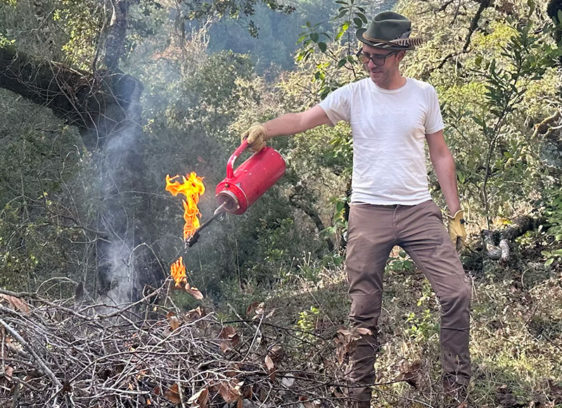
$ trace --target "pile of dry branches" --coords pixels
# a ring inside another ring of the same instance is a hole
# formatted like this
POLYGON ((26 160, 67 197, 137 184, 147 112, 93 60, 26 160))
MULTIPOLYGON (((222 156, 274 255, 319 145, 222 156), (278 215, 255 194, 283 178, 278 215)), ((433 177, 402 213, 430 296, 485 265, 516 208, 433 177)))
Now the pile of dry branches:
POLYGON ((340 341, 338 351, 334 339, 323 339, 313 334, 276 326, 270 322, 273 312, 266 310, 263 304, 255 304, 247 309, 248 316, 222 323, 214 312, 206 312, 200 307, 187 312, 179 310, 168 295, 170 281, 136 303, 123 307, 77 304, 73 298, 53 301, 34 293, 15 293, 0 289, 0 406, 105 407, 179 406, 184 407, 343 407, 341 388, 342 359, 341 346, 348 347, 340 341))

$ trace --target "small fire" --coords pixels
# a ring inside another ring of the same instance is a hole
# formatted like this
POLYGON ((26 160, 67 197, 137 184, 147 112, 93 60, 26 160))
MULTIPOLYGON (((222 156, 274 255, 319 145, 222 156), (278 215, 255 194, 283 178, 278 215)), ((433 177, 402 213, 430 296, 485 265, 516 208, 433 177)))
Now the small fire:
MULTIPOLYGON (((198 177, 195 172, 191 172, 187 177, 183 176, 181 184, 178 180, 180 176, 176 175, 175 177, 166 176, 166 190, 175 196, 181 193, 186 197, 183 201, 184 215, 185 222, 183 235, 185 240, 190 239, 195 233, 201 224, 198 218, 201 215, 198 208, 199 199, 205 190, 202 177, 198 177)), ((203 299, 203 295, 197 288, 193 287, 188 283, 186 275, 186 268, 180 255, 179 259, 170 266, 170 272, 177 288, 182 288, 194 297, 199 300, 203 299)))
POLYGON ((171 265, 170 270, 171 275, 175 282, 175 287, 180 287, 187 284, 186 269, 183 263, 183 257, 180 256, 178 260, 171 265))
POLYGON ((201 224, 198 218, 201 215, 198 206, 200 195, 204 194, 205 188, 202 182, 203 178, 198 176, 195 172, 191 172, 187 178, 181 175, 182 180, 181 184, 177 179, 181 176, 175 175, 174 177, 166 176, 166 190, 175 196, 181 193, 186 197, 183 201, 184 215, 185 221, 183 235, 184 239, 187 240, 192 237, 201 224))

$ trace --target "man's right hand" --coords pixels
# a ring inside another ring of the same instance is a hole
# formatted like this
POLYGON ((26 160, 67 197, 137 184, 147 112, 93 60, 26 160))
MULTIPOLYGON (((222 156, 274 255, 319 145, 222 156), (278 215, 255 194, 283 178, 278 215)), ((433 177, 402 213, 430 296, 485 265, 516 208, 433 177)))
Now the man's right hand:
POLYGON ((251 150, 255 152, 260 151, 266 145, 265 141, 269 139, 265 127, 261 124, 257 123, 252 125, 249 129, 242 134, 241 138, 242 142, 245 141, 247 142, 251 150))

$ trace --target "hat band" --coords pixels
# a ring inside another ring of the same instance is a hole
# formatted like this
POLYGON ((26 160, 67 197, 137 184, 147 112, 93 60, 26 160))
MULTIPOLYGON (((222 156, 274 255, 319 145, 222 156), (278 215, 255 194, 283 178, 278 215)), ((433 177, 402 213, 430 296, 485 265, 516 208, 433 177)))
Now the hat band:
POLYGON ((373 43, 391 44, 393 45, 408 46, 413 45, 415 46, 423 44, 423 40, 419 38, 401 38, 393 40, 387 40, 377 39, 369 36, 364 33, 363 32, 362 37, 366 40, 373 43))

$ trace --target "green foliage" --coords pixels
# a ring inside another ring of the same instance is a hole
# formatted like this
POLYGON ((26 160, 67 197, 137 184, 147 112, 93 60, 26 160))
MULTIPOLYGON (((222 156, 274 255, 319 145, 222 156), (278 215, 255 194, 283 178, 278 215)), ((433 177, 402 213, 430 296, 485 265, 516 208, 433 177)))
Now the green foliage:
MULTIPOLYGON (((468 2, 462 4, 469 12, 467 17, 451 14, 450 5, 440 1, 439 18, 427 20, 416 17, 425 12, 426 6, 417 1, 400 2, 398 10, 413 19, 414 35, 427 38, 428 42, 404 58, 404 72, 408 75, 421 77, 435 86, 438 90, 445 122, 445 135, 456 162, 460 198, 465 208, 470 208, 474 224, 479 224, 482 216, 488 229, 497 217, 511 217, 514 213, 530 212, 529 199, 536 200, 557 183, 561 164, 545 158, 553 143, 550 136, 557 125, 553 122, 539 133, 535 129, 544 127, 540 124, 557 112, 560 102, 559 90, 562 84, 555 64, 560 51, 553 42, 550 33, 551 25, 544 18, 543 11, 529 6, 525 1, 511 2, 510 7, 485 8, 477 29, 469 38, 460 34, 464 27, 469 27, 479 5, 468 2)), ((437 181, 432 173, 432 191, 438 191, 437 181)))
POLYGON ((549 235, 553 236, 555 240, 559 242, 562 241, 562 190, 558 189, 556 190, 552 190, 546 193, 552 198, 547 205, 545 212, 545 216, 547 217, 548 230, 547 231, 549 235))
POLYGON ((562 249, 560 245, 562 241, 562 190, 558 189, 546 193, 551 196, 551 201, 549 201, 544 211, 546 218, 546 226, 547 228, 546 233, 554 240, 551 244, 552 249, 545 250, 541 252, 545 259, 545 266, 548 267, 559 265, 562 260, 562 249))
POLYGON ((79 147, 80 143, 76 130, 61 123, 46 109, 17 99, 11 93, 3 91, 0 106, 5 118, 0 126, 0 154, 3 158, 0 167, 0 286, 31 291, 49 277, 64 276, 79 280, 88 273, 88 266, 81 261, 89 250, 88 242, 90 235, 87 230, 87 213, 81 211, 85 209, 81 201, 86 195, 77 177, 87 166, 88 158, 79 147))
POLYGON ((294 28, 303 26, 309 15, 327 19, 334 6, 329 2, 315 1, 308 2, 300 1, 295 5, 295 10, 289 14, 281 13, 266 6, 258 4, 253 15, 249 17, 242 16, 236 19, 224 16, 220 21, 212 24, 209 30, 209 51, 214 52, 222 50, 230 50, 237 53, 250 54, 255 64, 255 68, 258 73, 264 73, 270 78, 276 73, 278 69, 287 70, 295 68, 293 56, 297 48, 298 31, 294 28), (248 32, 248 27, 252 23, 254 35, 248 32))
POLYGON ((347 233, 348 223, 347 216, 347 208, 349 204, 349 196, 344 196, 340 197, 336 197, 331 200, 335 207, 334 213, 331 225, 325 229, 320 233, 325 234, 332 236, 336 239, 340 236, 345 236, 347 233))
POLYGON ((478 59, 477 64, 484 65, 486 79, 485 104, 480 115, 473 115, 472 118, 479 127, 486 141, 487 148, 484 164, 484 173, 481 184, 482 197, 489 228, 491 220, 488 185, 489 181, 495 174, 504 175, 512 173, 503 171, 507 168, 506 164, 513 162, 513 150, 504 151, 504 161, 495 159, 498 145, 505 146, 509 144, 508 138, 513 136, 513 130, 508 128, 509 122, 513 120, 512 115, 516 109, 520 109, 520 104, 525 93, 527 84, 531 81, 540 80, 548 68, 554 65, 553 52, 550 46, 540 42, 538 37, 530 33, 532 25, 529 21, 525 27, 518 27, 500 48, 501 66, 496 57, 487 62, 478 59))
POLYGON ((368 24, 366 9, 354 0, 339 0, 335 3, 339 5, 335 15, 331 20, 333 31, 323 31, 321 23, 312 24, 308 21, 305 26, 305 30, 297 41, 302 45, 296 56, 296 61, 308 62, 318 50, 326 56, 322 63, 317 63, 314 72, 314 80, 320 83, 320 97, 324 98, 330 92, 338 88, 345 83, 328 74, 331 69, 345 69, 352 72, 356 76, 355 67, 357 63, 353 50, 355 41, 355 31, 368 24))
POLYGON ((407 335, 416 341, 425 343, 433 336, 437 334, 439 326, 435 323, 435 318, 429 309, 422 309, 419 313, 409 312, 406 317, 406 322, 410 325, 407 329, 407 335))
POLYGON ((388 262, 387 266, 387 270, 395 272, 412 272, 415 268, 413 261, 408 256, 405 251, 401 250, 398 253, 398 257, 393 257, 391 256, 388 262))
POLYGON ((316 326, 316 322, 321 311, 315 306, 311 306, 309 310, 306 310, 299 313, 299 317, 297 321, 297 327, 304 332, 313 332, 316 326))

